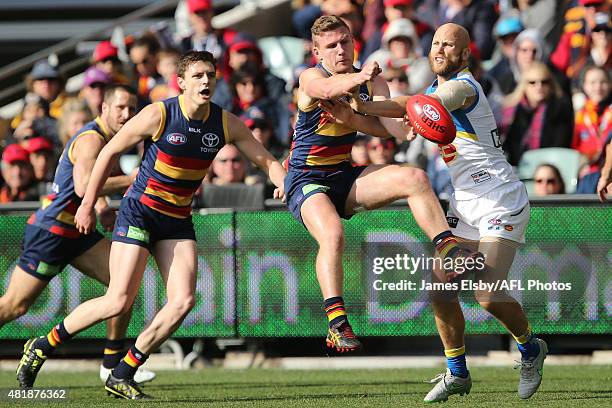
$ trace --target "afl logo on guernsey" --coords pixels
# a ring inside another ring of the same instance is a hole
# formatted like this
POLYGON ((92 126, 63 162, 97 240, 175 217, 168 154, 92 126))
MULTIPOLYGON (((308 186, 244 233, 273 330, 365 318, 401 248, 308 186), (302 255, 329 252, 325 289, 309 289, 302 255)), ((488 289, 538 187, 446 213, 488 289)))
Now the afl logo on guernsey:
POLYGON ((436 108, 431 105, 427 104, 426 103, 423 107, 423 111, 425 115, 434 121, 438 121, 440 118, 440 114, 437 110, 436 108))
POLYGON ((186 143, 188 138, 184 135, 180 133, 172 133, 167 135, 167 140, 170 144, 175 145, 181 145, 186 143))
POLYGON ((218 135, 217 135, 213 133, 207 133, 202 136, 202 144, 208 148, 212 148, 218 145, 220 140, 218 135))

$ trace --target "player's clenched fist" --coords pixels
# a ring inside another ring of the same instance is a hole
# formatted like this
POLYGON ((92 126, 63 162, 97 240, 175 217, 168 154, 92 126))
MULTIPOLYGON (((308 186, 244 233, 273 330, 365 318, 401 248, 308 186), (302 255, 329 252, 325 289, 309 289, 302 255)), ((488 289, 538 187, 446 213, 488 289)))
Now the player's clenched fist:
POLYGON ((362 67, 362 69, 360 72, 363 82, 369 81, 374 79, 377 75, 381 73, 382 71, 377 62, 375 61, 370 61, 362 67))

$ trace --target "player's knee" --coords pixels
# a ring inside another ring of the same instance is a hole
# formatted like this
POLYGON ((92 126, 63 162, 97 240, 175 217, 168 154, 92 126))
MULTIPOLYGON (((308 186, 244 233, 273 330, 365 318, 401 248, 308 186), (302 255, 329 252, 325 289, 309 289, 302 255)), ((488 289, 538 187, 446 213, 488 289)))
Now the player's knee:
POLYGON ((171 300, 168 301, 168 304, 172 309, 174 313, 178 318, 185 315, 191 311, 195 305, 195 297, 191 296, 187 296, 171 300))
POLYGON ((344 248, 344 232, 341 226, 327 230, 319 242, 321 247, 326 249, 340 251, 344 248))
POLYGON ((118 316, 126 313, 130 311, 132 304, 129 299, 128 295, 107 295, 105 298, 105 305, 106 315, 104 318, 106 319, 118 316))
POLYGON ((414 167, 405 167, 401 166, 401 171, 397 172, 397 180, 394 181, 394 184, 401 186, 404 191, 430 189, 430 184, 429 179, 425 171, 421 169, 414 167))
POLYGON ((475 291, 474 296, 482 308, 487 311, 493 311, 496 306, 497 305, 508 300, 508 296, 505 291, 501 291, 493 292, 484 290, 482 291, 475 291))
POLYGON ((0 318, 4 321, 10 321, 18 318, 26 314, 29 309, 29 303, 24 301, 16 301, 2 297, 0 300, 0 318))

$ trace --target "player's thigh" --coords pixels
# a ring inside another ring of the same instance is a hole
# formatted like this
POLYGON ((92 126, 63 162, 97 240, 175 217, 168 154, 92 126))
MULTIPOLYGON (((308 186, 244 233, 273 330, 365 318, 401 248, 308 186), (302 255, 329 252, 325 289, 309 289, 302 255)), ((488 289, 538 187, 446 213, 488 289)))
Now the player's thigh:
POLYGON ((484 281, 491 282, 507 279, 510 270, 518 247, 519 243, 504 238, 496 237, 483 237, 478 246, 478 250, 484 255, 486 267, 481 271, 476 271, 476 278, 484 281))
POLYGON ((122 297, 127 295, 129 300, 133 300, 137 295, 146 265, 149 253, 148 248, 138 245, 115 241, 111 245, 109 264, 110 278, 107 295, 122 297))
POLYGON ((318 193, 310 196, 304 201, 301 207, 301 216, 305 226, 311 234, 320 244, 329 239, 342 239, 343 235, 343 228, 341 220, 337 210, 329 197, 323 193, 318 193))
POLYGON ((21 267, 16 266, 11 275, 10 280, 5 292, 2 296, 3 301, 12 306, 29 308, 41 294, 48 284, 48 281, 40 279, 27 273, 21 267))
POLYGON ((73 266, 84 274, 95 279, 106 286, 108 286, 110 281, 109 260, 111 248, 111 243, 108 239, 103 238, 81 255, 75 258, 70 264, 73 266))
POLYGON ((155 259, 166 287, 169 302, 193 297, 195 289, 197 274, 197 264, 196 241, 189 239, 169 239, 167 240, 161 240, 155 243, 153 253, 155 259))
POLYGON ((359 175, 353 184, 346 200, 346 207, 347 215, 356 212, 359 208, 372 209, 379 208, 399 199, 408 197, 408 196, 424 189, 430 188, 428 179, 424 171, 420 169, 412 167, 393 164, 391 165, 370 165, 359 175))

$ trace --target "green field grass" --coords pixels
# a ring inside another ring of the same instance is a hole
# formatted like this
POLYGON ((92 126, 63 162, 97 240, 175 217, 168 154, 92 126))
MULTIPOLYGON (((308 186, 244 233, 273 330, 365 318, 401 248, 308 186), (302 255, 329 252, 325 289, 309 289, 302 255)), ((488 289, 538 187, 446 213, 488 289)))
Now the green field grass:
MULTIPOLYGON (((428 406, 420 402, 432 385, 421 383, 425 379, 431 379, 440 370, 432 369, 346 370, 315 371, 258 369, 244 370, 208 369, 202 370, 159 372, 156 381, 143 388, 156 398, 145 405, 193 407, 279 407, 287 408, 318 407, 368 407, 401 407, 428 406)), ((475 367, 471 369, 474 382, 471 394, 463 397, 453 396, 446 404, 455 407, 551 407, 559 408, 571 406, 612 407, 612 366, 552 366, 545 368, 544 381, 538 393, 528 401, 519 400, 516 393, 518 373, 510 368, 481 368, 475 367)), ((42 372, 36 386, 43 387, 64 388, 68 390, 68 399, 63 403, 32 403, 0 401, 1 407, 40 407, 44 406, 93 407, 119 406, 131 403, 106 396, 96 372, 65 373, 61 372, 42 372)), ((16 385, 13 373, 0 371, 0 387, 4 389, 16 385)))

